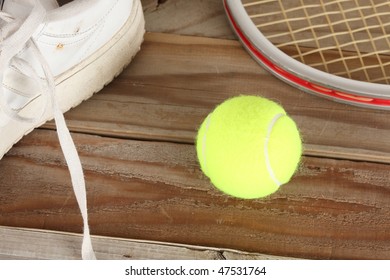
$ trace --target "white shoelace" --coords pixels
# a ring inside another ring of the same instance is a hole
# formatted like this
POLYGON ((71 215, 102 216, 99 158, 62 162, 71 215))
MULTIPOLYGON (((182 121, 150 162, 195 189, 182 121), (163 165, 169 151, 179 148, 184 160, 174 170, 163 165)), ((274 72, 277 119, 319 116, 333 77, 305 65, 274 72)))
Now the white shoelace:
MULTIPOLYGON (((56 125, 59 141, 67 164, 70 172, 74 192, 82 215, 84 226, 84 233, 81 253, 83 259, 96 259, 92 245, 88 221, 86 190, 84 176, 80 159, 61 110, 58 103, 55 92, 55 84, 54 77, 48 64, 36 45, 32 37, 37 28, 44 20, 46 15, 46 11, 39 0, 32 0, 34 6, 27 18, 23 20, 15 19, 10 15, 0 11, 0 19, 6 23, 1 29, 0 35, 4 38, 0 43, 0 82, 2 83, 5 71, 11 63, 23 74, 32 78, 39 84, 43 83, 28 61, 15 57, 26 46, 30 47, 40 63, 46 79, 46 85, 41 87, 42 97, 45 99, 46 103, 41 112, 37 112, 37 116, 33 118, 28 118, 20 116, 7 102, 4 96, 4 90, 2 85, 0 84, 0 107, 3 112, 10 118, 18 121, 35 123, 40 120, 51 104, 51 107, 56 125)), ((35 97, 31 94, 31 98, 35 97)))

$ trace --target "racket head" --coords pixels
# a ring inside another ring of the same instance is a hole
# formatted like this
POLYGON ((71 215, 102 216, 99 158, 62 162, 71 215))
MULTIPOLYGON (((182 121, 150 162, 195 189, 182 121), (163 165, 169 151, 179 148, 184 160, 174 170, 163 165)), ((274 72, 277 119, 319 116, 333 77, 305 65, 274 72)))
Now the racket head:
POLYGON ((277 77, 285 82, 306 92, 340 102, 353 105, 370 108, 390 110, 390 86, 386 84, 373 83, 354 80, 330 74, 306 65, 291 57, 276 47, 267 39, 250 18, 241 0, 223 0, 226 13, 230 23, 234 31, 244 47, 255 60, 266 69, 277 77))

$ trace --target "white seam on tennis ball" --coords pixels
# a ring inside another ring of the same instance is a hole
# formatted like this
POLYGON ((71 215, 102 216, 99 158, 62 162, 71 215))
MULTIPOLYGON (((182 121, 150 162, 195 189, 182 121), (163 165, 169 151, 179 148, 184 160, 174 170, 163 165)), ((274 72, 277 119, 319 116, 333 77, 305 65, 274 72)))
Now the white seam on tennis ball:
POLYGON ((204 173, 208 173, 207 164, 206 151, 206 147, 207 133, 209 129, 210 124, 211 114, 209 114, 206 120, 206 125, 205 130, 202 141, 202 150, 203 160, 204 168, 206 172, 204 173))
POLYGON ((277 179, 275 174, 273 170, 270 162, 268 150, 268 146, 271 134, 276 122, 282 117, 286 115, 282 113, 280 113, 274 116, 274 117, 269 124, 267 134, 265 139, 264 150, 266 164, 267 170, 271 178, 278 187, 282 185, 282 183, 277 179))

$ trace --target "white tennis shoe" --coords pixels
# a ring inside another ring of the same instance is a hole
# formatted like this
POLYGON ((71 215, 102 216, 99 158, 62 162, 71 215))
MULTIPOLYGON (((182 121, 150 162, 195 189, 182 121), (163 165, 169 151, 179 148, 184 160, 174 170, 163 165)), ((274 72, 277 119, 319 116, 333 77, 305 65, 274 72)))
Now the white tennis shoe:
POLYGON ((77 105, 84 100, 89 98, 122 71, 139 49, 144 36, 144 20, 140 0, 76 0, 58 8, 56 0, 5 0, 3 10, 0 15, 0 76, 3 82, 3 86, 0 90, 0 159, 24 135, 36 127, 53 118, 53 112, 48 92, 48 79, 43 70, 43 62, 47 64, 49 73, 54 78, 56 97, 60 110, 64 112, 77 105))
POLYGON ((0 80, 2 84, 0 88, 0 159, 18 141, 29 132, 51 119, 55 119, 60 142, 71 173, 72 182, 84 221, 84 238, 82 254, 85 259, 95 258, 90 241, 87 214, 85 184, 80 162, 72 139, 64 121, 63 112, 79 104, 101 89, 123 70, 140 48, 144 33, 144 19, 140 0, 75 0, 60 7, 56 0, 5 0, 0 15, 0 80))

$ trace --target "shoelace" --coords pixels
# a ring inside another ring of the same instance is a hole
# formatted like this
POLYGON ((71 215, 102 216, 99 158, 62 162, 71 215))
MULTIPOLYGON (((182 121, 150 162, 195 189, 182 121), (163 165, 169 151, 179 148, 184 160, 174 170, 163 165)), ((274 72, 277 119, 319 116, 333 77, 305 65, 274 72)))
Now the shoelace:
POLYGON ((11 119, 23 122, 29 122, 33 123, 42 118, 43 114, 51 107, 56 125, 59 140, 70 174, 74 192, 82 215, 84 226, 83 240, 81 253, 83 259, 96 259, 92 245, 88 221, 86 190, 84 176, 81 163, 77 151, 61 110, 56 98, 54 77, 47 62, 34 41, 32 37, 37 28, 44 20, 47 12, 38 0, 33 0, 34 7, 28 17, 24 20, 15 19, 10 15, 0 11, 0 20, 3 20, 6 24, 1 30, 1 36, 6 37, 0 43, 0 83, 3 81, 5 71, 11 64, 25 75, 33 78, 38 84, 42 84, 41 80, 30 64, 26 61, 15 56, 25 47, 30 47, 40 63, 46 79, 46 85, 41 86, 42 97, 45 99, 46 103, 41 112, 37 112, 37 116, 33 118, 28 118, 20 116, 17 111, 11 108, 5 99, 3 86, 0 84, 0 108, 11 119), (8 32, 12 35, 7 36, 8 32))

